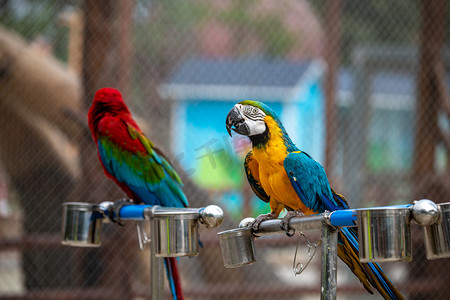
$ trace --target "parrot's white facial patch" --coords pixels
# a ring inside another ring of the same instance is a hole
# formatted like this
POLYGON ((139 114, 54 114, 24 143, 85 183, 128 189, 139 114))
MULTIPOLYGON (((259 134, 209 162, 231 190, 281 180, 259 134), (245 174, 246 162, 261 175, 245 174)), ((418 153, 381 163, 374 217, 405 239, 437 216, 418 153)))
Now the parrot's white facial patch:
POLYGON ((250 136, 252 136, 261 134, 265 132, 266 130, 266 126, 264 122, 265 121, 258 121, 248 120, 246 121, 249 127, 250 131, 249 137, 250 136))
POLYGON ((248 105, 236 104, 236 106, 241 113, 245 120, 245 122, 248 126, 250 132, 249 136, 258 135, 264 133, 266 130, 266 126, 264 120, 266 116, 266 114, 260 109, 254 106, 248 105))

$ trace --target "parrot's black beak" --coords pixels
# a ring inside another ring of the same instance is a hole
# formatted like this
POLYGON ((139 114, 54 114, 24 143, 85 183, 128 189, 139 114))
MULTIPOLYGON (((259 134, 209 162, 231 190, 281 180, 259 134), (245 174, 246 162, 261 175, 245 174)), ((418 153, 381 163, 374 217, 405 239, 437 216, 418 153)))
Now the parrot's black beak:
POLYGON ((239 134, 248 136, 250 133, 250 129, 241 113, 240 112, 236 107, 232 107, 234 108, 228 113, 226 120, 226 127, 228 132, 231 137, 232 135, 231 130, 232 130, 239 134))

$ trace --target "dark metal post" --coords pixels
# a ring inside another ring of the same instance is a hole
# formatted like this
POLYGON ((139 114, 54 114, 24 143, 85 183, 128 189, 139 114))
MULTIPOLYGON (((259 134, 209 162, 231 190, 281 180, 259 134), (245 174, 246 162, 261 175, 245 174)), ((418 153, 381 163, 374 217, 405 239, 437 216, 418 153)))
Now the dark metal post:
POLYGON ((163 258, 155 256, 156 250, 156 246, 155 239, 157 235, 155 221, 152 217, 151 219, 151 241, 150 252, 151 274, 151 300, 157 300, 164 299, 164 268, 163 264, 164 264, 163 258))
POLYGON ((337 250, 338 230, 330 226, 323 222, 322 229, 322 245, 321 272, 321 300, 327 300, 336 299, 337 291, 337 250))

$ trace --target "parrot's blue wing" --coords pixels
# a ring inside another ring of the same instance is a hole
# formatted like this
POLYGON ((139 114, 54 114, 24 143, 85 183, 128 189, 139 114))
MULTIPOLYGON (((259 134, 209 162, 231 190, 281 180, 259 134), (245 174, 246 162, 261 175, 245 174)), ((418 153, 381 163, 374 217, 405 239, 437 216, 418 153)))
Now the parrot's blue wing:
POLYGON ((322 166, 313 159, 305 152, 297 151, 288 154, 284 161, 284 167, 293 187, 301 200, 307 207, 317 213, 324 212, 325 210, 332 211, 346 208, 346 203, 341 201, 338 196, 334 196, 328 182, 326 174, 322 166))
POLYGON ((266 202, 270 202, 270 198, 266 193, 260 184, 259 179, 259 166, 257 161, 253 157, 253 151, 250 151, 246 156, 244 164, 245 169, 248 181, 250 186, 255 194, 261 199, 266 202))

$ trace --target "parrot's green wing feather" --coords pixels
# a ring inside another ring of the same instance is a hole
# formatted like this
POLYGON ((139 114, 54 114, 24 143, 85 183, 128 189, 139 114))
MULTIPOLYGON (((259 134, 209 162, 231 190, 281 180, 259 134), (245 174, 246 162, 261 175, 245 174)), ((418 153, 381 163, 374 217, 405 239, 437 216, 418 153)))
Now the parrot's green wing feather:
POLYGON ((128 124, 128 130, 132 138, 137 138, 142 144, 149 155, 153 157, 154 160, 158 162, 164 171, 169 174, 170 178, 182 186, 182 182, 179 176, 169 162, 168 158, 157 148, 153 144, 150 140, 145 137, 142 133, 138 131, 134 128, 128 124))
POLYGON ((270 198, 266 193, 260 184, 259 179, 259 167, 258 163, 253 157, 253 151, 250 151, 246 156, 244 165, 248 181, 250 185, 250 186, 256 195, 261 199, 266 202, 269 202, 270 198))

